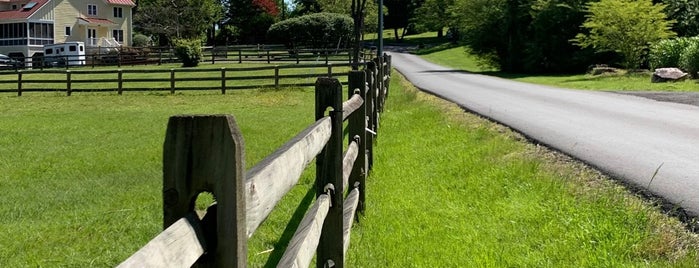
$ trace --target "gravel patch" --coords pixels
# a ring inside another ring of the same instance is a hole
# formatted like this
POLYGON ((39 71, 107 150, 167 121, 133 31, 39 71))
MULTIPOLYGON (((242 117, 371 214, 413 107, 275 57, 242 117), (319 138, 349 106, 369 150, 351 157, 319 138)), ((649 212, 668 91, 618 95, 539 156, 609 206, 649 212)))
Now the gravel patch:
POLYGON ((646 91, 616 91, 613 93, 621 94, 637 96, 664 102, 669 102, 699 106, 699 92, 668 92, 646 91))

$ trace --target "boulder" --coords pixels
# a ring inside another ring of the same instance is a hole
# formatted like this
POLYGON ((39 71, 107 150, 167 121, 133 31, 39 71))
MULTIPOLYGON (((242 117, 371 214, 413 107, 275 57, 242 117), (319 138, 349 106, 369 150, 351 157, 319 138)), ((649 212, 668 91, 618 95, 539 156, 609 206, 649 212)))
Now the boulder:
POLYGON ((654 71, 651 80, 652 83, 659 83, 671 81, 679 81, 683 80, 687 78, 688 74, 677 68, 659 68, 654 71))

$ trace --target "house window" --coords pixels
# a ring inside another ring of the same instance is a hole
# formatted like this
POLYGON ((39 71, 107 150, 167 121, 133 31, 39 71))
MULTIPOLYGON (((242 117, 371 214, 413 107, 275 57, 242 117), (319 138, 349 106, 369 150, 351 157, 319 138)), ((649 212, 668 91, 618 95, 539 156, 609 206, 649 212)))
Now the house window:
POLYGON ((17 10, 18 8, 18 6, 14 4, 11 6, 12 11, 13 10, 17 10))
POLYGON ((97 16, 97 7, 96 5, 88 4, 88 15, 91 16, 97 16))
POLYGON ((123 30, 113 30, 113 38, 120 43, 123 43, 124 39, 123 30))
POLYGON ((113 10, 113 16, 116 18, 122 18, 123 16, 123 11, 122 7, 114 7, 113 10))
POLYGON ((66 26, 65 29, 65 36, 70 36, 71 34, 71 30, 72 30, 70 26, 66 26))

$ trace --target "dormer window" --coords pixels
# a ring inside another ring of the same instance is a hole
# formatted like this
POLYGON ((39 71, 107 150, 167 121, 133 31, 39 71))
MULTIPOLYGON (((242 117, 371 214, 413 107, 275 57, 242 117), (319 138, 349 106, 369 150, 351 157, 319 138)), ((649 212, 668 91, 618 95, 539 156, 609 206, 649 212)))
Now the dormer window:
POLYGON ((88 16, 97 16, 97 7, 96 5, 88 4, 88 16))

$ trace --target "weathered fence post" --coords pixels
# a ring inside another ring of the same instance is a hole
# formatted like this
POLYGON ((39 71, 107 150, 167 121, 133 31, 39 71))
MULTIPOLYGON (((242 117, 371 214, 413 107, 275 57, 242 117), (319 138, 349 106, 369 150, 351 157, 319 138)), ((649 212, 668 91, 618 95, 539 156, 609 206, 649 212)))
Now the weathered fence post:
POLYGON ((17 86, 17 90, 18 96, 22 96, 22 81, 23 75, 22 70, 18 70, 17 74, 18 74, 17 86))
POLYGON ((66 86, 67 96, 71 96, 72 92, 72 75, 70 70, 66 70, 66 86))
POLYGON ((238 51, 238 56, 239 60, 238 62, 239 64, 242 63, 242 51, 240 48, 238 51))
POLYGON ((202 222, 207 253, 197 262, 211 267, 246 267, 247 247, 245 190, 244 177, 245 172, 243 139, 234 118, 229 115, 213 115, 211 116, 174 116, 170 118, 167 129, 163 155, 163 188, 164 212, 163 223, 166 228, 181 218, 193 214, 194 203, 201 192, 210 192, 215 196, 216 204, 209 207, 202 222))
POLYGON ((374 61, 368 61, 365 69, 366 77, 366 87, 367 89, 365 102, 367 127, 366 131, 370 133, 365 137, 367 137, 366 141, 368 169, 367 172, 372 169, 373 165, 373 146, 376 133, 376 122, 377 118, 375 100, 375 94, 376 90, 375 83, 375 77, 376 67, 374 61))
POLYGON ((358 139, 358 151, 359 153, 351 171, 348 184, 350 188, 359 187, 359 200, 357 212, 363 212, 365 207, 365 180, 368 168, 367 163, 367 145, 366 106, 366 80, 365 73, 361 71, 351 71, 349 75, 348 98, 351 98, 354 94, 358 94, 363 98, 363 103, 358 110, 349 116, 348 121, 348 128, 349 142, 351 143, 354 138, 358 139))
POLYGON ((327 74, 329 78, 333 77, 332 68, 332 66, 333 68, 332 63, 327 63, 326 61, 327 67, 327 74))
POLYGON ((317 267, 322 268, 332 266, 339 268, 344 267, 343 220, 343 199, 344 195, 342 171, 342 164, 343 134, 342 87, 338 79, 320 77, 316 82, 316 94, 316 120, 323 118, 328 107, 332 108, 330 114, 332 129, 331 136, 326 146, 316 158, 316 196, 324 194, 328 185, 332 186, 331 196, 331 207, 324 222, 317 252, 317 267))
POLYGON ((123 71, 122 69, 118 69, 118 95, 122 95, 123 89, 123 71))
POLYGON ((221 69, 221 90, 222 94, 226 94, 226 69, 227 68, 223 67, 221 69))
POLYGON ((175 71, 174 69, 170 69, 170 84, 171 94, 175 94, 175 71))
POLYGON ((274 68, 275 66, 274 72, 275 70, 274 80, 275 78, 275 88, 278 89, 279 87, 279 70, 280 72, 279 67, 279 65, 275 65, 274 68))

